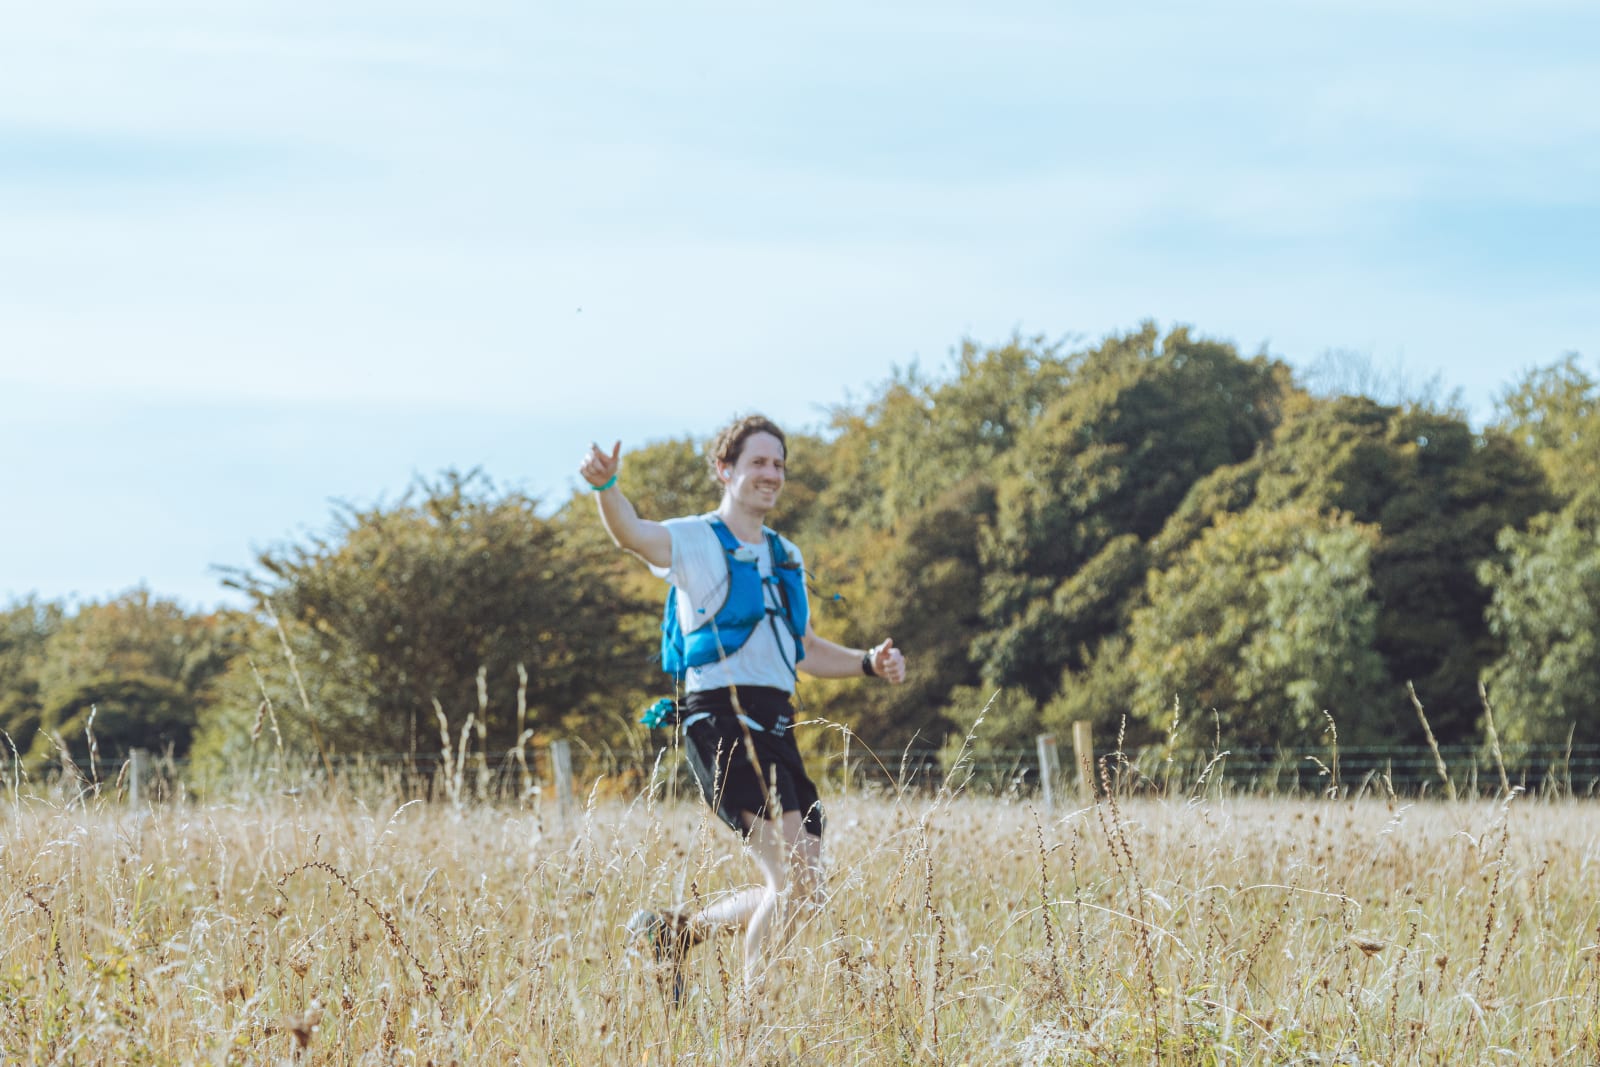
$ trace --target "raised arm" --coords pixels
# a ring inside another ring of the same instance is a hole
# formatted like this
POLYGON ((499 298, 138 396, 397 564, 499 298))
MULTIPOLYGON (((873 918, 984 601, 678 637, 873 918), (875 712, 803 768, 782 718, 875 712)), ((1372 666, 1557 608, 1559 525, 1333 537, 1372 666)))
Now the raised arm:
POLYGON ((818 636, 808 624, 804 639, 805 657, 800 661, 799 668, 812 676, 822 678, 846 678, 871 674, 893 684, 903 683, 906 672, 905 661, 900 649, 895 647, 891 638, 868 650, 851 649, 818 636), (866 669, 869 662, 872 668, 870 672, 866 669))
POLYGON ((621 444, 619 439, 608 456, 594 443, 580 465, 579 473, 595 492, 598 508, 603 525, 616 544, 651 564, 663 568, 672 566, 671 533, 661 523, 640 518, 617 484, 621 444))

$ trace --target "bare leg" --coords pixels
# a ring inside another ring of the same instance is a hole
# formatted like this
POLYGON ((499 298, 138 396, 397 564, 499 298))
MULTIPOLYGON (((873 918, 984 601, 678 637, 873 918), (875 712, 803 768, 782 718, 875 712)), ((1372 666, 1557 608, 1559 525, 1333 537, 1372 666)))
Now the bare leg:
POLYGON ((747 842, 765 880, 756 904, 749 915, 744 939, 745 985, 750 987, 758 983, 767 962, 764 958, 767 945, 784 909, 789 883, 788 845, 784 838, 782 825, 748 816, 750 828, 747 842))
POLYGON ((781 822, 770 822, 747 813, 743 815, 749 832, 744 840, 762 873, 762 884, 725 897, 687 918, 695 941, 711 935, 717 928, 744 927, 744 983, 754 985, 766 969, 766 953, 779 932, 787 936, 787 902, 790 886, 798 886, 804 894, 811 891, 810 871, 818 850, 804 844, 802 838, 817 840, 803 830, 800 814, 787 810, 781 822))
POLYGON ((763 884, 727 895, 691 915, 680 909, 673 913, 682 928, 685 949, 725 929, 744 929, 744 976, 747 986, 757 982, 765 968, 767 947, 772 940, 785 940, 792 935, 797 908, 789 906, 791 895, 798 906, 818 906, 822 903, 821 838, 806 832, 800 812, 785 812, 779 825, 744 813, 749 832, 746 842, 762 874, 763 884))
POLYGON ((742 929, 747 926, 751 915, 757 908, 766 893, 765 887, 752 887, 721 896, 700 910, 686 916, 698 941, 730 928, 742 929))
MULTIPOLYGON (((762 853, 755 839, 757 834, 769 829, 769 824, 762 822, 749 813, 742 813, 747 827, 753 827, 747 840, 762 870, 764 884, 723 895, 698 911, 684 915, 694 934, 697 941, 726 929, 735 928, 745 931, 749 928, 752 918, 773 891, 774 878, 768 864, 762 862, 762 853)), ((783 883, 780 878, 777 891, 781 891, 783 883)))

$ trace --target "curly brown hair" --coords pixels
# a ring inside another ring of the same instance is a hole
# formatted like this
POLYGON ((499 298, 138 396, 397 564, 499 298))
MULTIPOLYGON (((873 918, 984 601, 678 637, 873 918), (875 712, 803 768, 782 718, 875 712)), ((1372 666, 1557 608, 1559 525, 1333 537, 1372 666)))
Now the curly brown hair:
POLYGON ((769 419, 759 414, 752 414, 738 419, 721 431, 713 440, 707 452, 707 458, 714 478, 717 473, 717 464, 722 463, 731 466, 736 463, 748 438, 757 433, 767 433, 777 438, 782 446, 785 460, 787 459, 787 442, 784 432, 769 419))

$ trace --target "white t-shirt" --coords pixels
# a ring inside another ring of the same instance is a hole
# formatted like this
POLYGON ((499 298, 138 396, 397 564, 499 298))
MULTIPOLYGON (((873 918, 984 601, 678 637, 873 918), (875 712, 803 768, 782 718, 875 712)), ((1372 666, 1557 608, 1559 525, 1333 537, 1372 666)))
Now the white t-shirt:
MULTIPOLYGON (((670 568, 651 567, 652 572, 678 588, 677 604, 680 625, 685 635, 708 624, 726 599, 729 571, 727 553, 705 515, 666 520, 663 524, 671 534, 672 560, 670 568)), ((696 692, 736 685, 760 685, 794 692, 798 643, 784 623, 775 588, 763 581, 763 588, 771 606, 780 611, 776 627, 765 622, 758 625, 744 646, 726 658, 698 668, 690 668, 686 675, 686 691, 696 692)), ((759 544, 740 542, 753 555, 763 579, 771 576, 773 567, 770 547, 764 535, 759 544)), ((796 545, 779 536, 788 562, 803 566, 803 559, 796 545)))

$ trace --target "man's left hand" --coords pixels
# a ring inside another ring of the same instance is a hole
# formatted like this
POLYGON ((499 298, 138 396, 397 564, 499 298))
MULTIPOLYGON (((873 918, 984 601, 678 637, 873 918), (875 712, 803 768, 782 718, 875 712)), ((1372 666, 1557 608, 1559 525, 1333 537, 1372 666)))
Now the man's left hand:
POLYGON ((900 684, 905 680, 906 666, 904 657, 900 649, 894 646, 892 638, 888 638, 879 645, 870 650, 871 660, 875 674, 892 684, 900 684))

